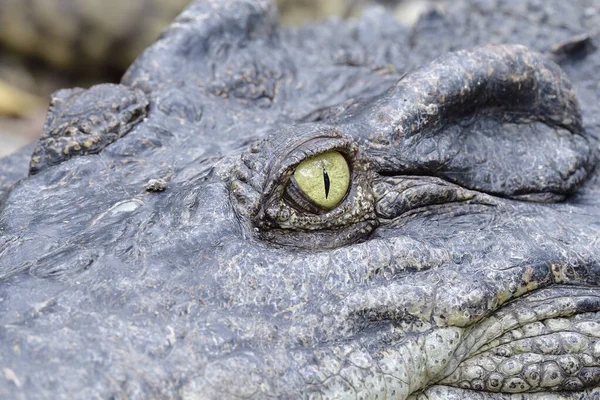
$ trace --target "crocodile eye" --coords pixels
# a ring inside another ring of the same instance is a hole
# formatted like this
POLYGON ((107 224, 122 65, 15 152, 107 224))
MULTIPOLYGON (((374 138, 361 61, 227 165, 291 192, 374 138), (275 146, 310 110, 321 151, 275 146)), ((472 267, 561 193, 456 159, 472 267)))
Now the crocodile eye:
POLYGON ((269 136, 241 160, 231 187, 238 213, 251 222, 257 235, 262 239, 279 244, 311 249, 333 248, 352 243, 365 239, 378 224, 375 208, 375 198, 371 187, 375 176, 368 159, 364 158, 358 144, 349 137, 326 125, 310 124, 301 124, 269 136), (259 174, 256 179, 252 175, 255 171, 259 174), (271 162, 262 162, 263 157, 271 162))
POLYGON ((316 206, 326 210, 332 209, 341 203, 348 191, 350 179, 350 170, 347 162, 344 156, 336 151, 330 151, 324 153, 318 154, 303 161, 297 166, 293 176, 296 184, 300 190, 308 200, 312 201, 316 206))

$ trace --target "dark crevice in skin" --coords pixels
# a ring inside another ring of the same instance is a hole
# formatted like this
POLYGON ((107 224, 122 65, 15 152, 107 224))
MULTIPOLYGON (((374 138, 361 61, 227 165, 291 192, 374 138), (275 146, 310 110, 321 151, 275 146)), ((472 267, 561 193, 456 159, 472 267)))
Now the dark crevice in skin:
MULTIPOLYGON (((547 203, 566 202, 577 193, 579 186, 584 184, 586 180, 582 180, 579 185, 569 190, 567 193, 561 194, 552 193, 540 191, 541 192, 516 191, 509 195, 502 193, 487 193, 493 196, 509 200, 543 203, 547 203)), ((460 181, 455 179, 451 179, 440 173, 436 173, 432 171, 422 170, 413 170, 407 169, 400 172, 391 170, 378 170, 377 175, 381 177, 388 177, 397 178, 410 177, 439 178, 451 184, 456 184, 460 185, 460 181)), ((588 173, 593 174, 595 167, 587 171, 579 171, 588 175, 588 173)))
MULTIPOLYGON (((402 166, 396 169, 390 169, 385 166, 377 168, 377 175, 384 177, 395 177, 412 176, 435 177, 454 184, 502 198, 533 202, 548 203, 564 201, 574 194, 585 182, 588 176, 593 174, 598 156, 594 150, 592 141, 584 139, 588 146, 584 153, 578 156, 580 160, 568 160, 579 164, 575 169, 570 168, 566 171, 561 170, 554 172, 550 170, 541 172, 553 181, 545 187, 535 183, 536 176, 528 177, 523 179, 532 179, 531 183, 525 181, 523 186, 511 188, 508 184, 505 192, 503 186, 487 188, 487 183, 475 180, 482 179, 474 171, 478 165, 468 166, 463 170, 455 169, 459 161, 453 161, 451 156, 442 161, 434 162, 430 166, 419 165, 416 156, 410 161, 399 162, 402 166)), ((531 160, 516 160, 514 171, 506 171, 514 176, 507 176, 506 179, 517 177, 515 171, 519 171, 519 163, 527 165, 531 160)), ((428 131, 421 133, 423 137, 439 135, 434 131, 428 131)), ((504 171, 497 171, 498 181, 502 182, 504 171)), ((465 155, 457 154, 455 156, 463 159, 465 155)), ((531 174, 529 170, 524 170, 523 174, 531 174)), ((496 130, 503 130, 501 123, 496 130)), ((553 162, 553 160, 547 159, 546 164, 553 162)), ((435 128, 441 132, 445 128, 435 128)), ((477 157, 476 151, 472 156, 477 157)), ((499 159, 495 162, 503 163, 499 159)), ((570 148, 565 151, 572 151, 570 148)))
MULTIPOLYGON (((439 204, 429 204, 409 209, 393 219, 387 219, 381 218, 380 223, 382 229, 389 228, 397 228, 402 225, 405 221, 424 216, 431 220, 437 215, 444 219, 449 218, 456 218, 465 215, 475 215, 479 212, 484 215, 489 215, 489 218, 493 218, 494 208, 499 205, 482 201, 464 200, 466 201, 446 202, 439 204)), ((485 223, 488 225, 494 220, 485 223)))
POLYGON ((403 170, 401 174, 396 170, 387 170, 383 169, 377 171, 377 175, 384 177, 393 177, 412 176, 431 177, 434 175, 430 171, 422 170, 403 170))

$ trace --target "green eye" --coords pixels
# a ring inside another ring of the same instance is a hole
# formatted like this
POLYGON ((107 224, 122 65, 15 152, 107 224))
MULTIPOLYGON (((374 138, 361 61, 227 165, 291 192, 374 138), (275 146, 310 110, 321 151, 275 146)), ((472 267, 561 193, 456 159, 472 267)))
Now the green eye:
POLYGON ((331 209, 335 207, 342 201, 348 190, 350 179, 350 172, 346 159, 338 151, 330 151, 309 158, 301 162, 297 167, 294 173, 294 177, 298 186, 308 199, 315 203, 316 205, 325 209, 331 209))

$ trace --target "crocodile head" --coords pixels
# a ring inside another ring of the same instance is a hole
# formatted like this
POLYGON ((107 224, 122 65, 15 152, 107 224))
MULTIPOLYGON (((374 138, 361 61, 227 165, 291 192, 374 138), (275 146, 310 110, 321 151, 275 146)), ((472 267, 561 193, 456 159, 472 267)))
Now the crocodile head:
MULTIPOLYGON (((43 135, 31 161, 31 176, 13 185, 0 208, 0 397, 13 398, 391 398, 576 398, 600 395, 600 179, 596 171, 600 117, 596 114, 600 89, 589 72, 600 66, 600 55, 579 43, 555 47, 568 74, 545 56, 520 45, 475 45, 468 34, 461 38, 470 48, 432 57, 452 46, 448 30, 467 27, 462 13, 471 3, 458 3, 455 15, 428 14, 412 33, 378 10, 354 22, 329 21, 318 25, 280 32, 272 5, 258 0, 194 2, 159 40, 136 61, 120 84, 56 93, 43 135), (433 31, 442 36, 437 47, 427 38, 433 31)), ((527 26, 508 15, 489 14, 485 28, 527 26)), ((543 51, 543 42, 565 34, 541 27, 526 43, 543 51)), ((476 42, 513 40, 519 29, 478 36, 476 42)), ((564 16, 584 15, 575 5, 564 16)))

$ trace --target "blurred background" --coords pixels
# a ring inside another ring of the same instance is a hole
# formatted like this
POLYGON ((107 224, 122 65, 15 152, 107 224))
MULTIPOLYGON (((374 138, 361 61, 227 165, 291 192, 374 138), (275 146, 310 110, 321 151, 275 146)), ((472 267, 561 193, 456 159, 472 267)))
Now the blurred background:
MULTIPOLYGON (((99 82, 117 82, 127 67, 143 49, 152 43, 169 23, 191 0, 0 0, 0 157, 7 155, 37 139, 41 133, 50 94, 60 88, 77 86, 87 87, 99 82)), ((434 5, 435 0, 277 0, 282 25, 296 25, 333 16, 351 18, 360 14, 365 8, 375 3, 388 8, 400 20, 407 25, 413 25, 421 14, 434 5)))

